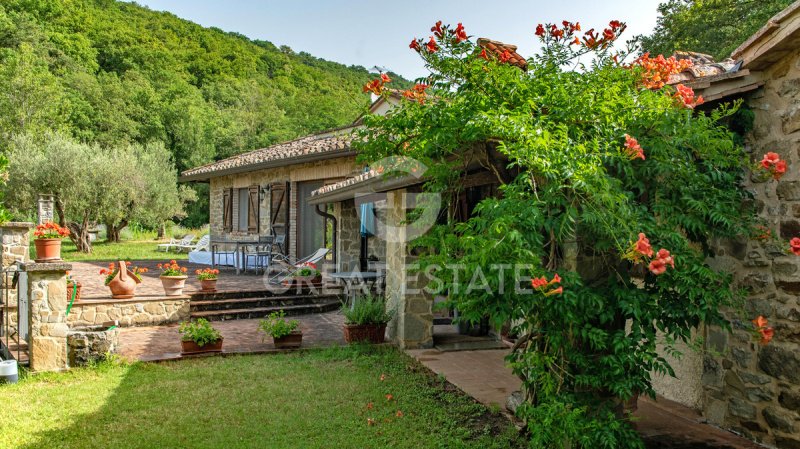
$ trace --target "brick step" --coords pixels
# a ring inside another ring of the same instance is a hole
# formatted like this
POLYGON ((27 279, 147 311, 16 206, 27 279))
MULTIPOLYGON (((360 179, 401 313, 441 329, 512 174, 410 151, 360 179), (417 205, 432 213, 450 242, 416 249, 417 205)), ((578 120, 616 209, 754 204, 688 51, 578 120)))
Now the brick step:
MULTIPOLYGON (((211 300, 250 298, 259 298, 275 296, 282 296, 297 295, 295 289, 286 290, 285 287, 279 286, 272 288, 265 288, 258 290, 243 290, 221 291, 211 293, 197 292, 191 293, 191 299, 200 301, 211 300)), ((335 284, 325 284, 320 290, 325 294, 337 294, 342 292, 343 287, 335 284)), ((308 294, 308 290, 298 294, 303 295, 308 294)))
POLYGON ((249 309, 255 308, 318 304, 325 303, 333 301, 340 302, 340 296, 332 294, 330 295, 292 295, 246 298, 227 299, 195 300, 190 300, 190 312, 198 312, 220 310, 249 309))
POLYGON ((210 321, 222 321, 242 319, 257 319, 264 318, 271 313, 283 310, 287 316, 301 315, 305 314, 322 313, 337 310, 340 306, 340 302, 336 300, 317 304, 307 304, 283 306, 263 307, 239 309, 217 310, 191 312, 191 318, 204 318, 210 321))

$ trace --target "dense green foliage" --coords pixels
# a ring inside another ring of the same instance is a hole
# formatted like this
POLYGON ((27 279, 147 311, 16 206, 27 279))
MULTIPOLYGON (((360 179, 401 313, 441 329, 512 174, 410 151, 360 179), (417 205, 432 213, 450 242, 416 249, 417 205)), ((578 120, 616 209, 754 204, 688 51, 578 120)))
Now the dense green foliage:
MULTIPOLYGON (((170 151, 178 171, 297 136, 352 122, 369 100, 360 89, 369 76, 367 69, 329 62, 263 41, 252 41, 240 35, 202 27, 168 13, 155 12, 135 4, 104 0, 5 0, 0 3, 0 112, 0 151, 13 135, 60 131, 82 142, 111 146, 160 142, 170 151)), ((206 213, 192 213, 195 227, 207 221, 206 213)))
POLYGON ((529 60, 527 71, 501 62, 508 55, 485 53, 452 28, 440 30, 435 46, 422 41, 418 50, 432 72, 427 81, 433 95, 416 95, 424 86, 406 95, 411 98, 385 116, 369 116, 361 149, 367 162, 393 156, 412 158, 427 166, 425 189, 440 192, 449 207, 439 226, 417 240, 422 274, 429 276, 431 294, 444 295, 464 320, 477 321, 487 316, 499 326, 507 323, 519 339, 510 360, 524 384, 527 402, 516 413, 529 424, 532 448, 629 448, 642 446, 621 410, 621 402, 637 394, 654 395, 650 376, 674 372, 662 354, 674 351, 674 342, 692 342, 692 331, 704 322, 727 326, 719 307, 734 301, 729 274, 715 271, 706 264, 713 238, 738 237, 750 231, 752 213, 745 207, 747 194, 740 185, 748 159, 723 123, 737 109, 728 105, 707 113, 691 110, 699 101, 690 89, 653 83, 656 75, 635 64, 632 69, 620 63, 627 55, 613 54, 610 45, 626 27, 612 21, 599 39, 588 32, 580 40, 577 25, 540 27, 544 53, 529 60), (492 173, 499 195, 481 200, 470 219, 459 222, 454 212, 470 172, 492 173), (592 64, 573 72, 580 55, 592 56, 592 64))
POLYGON ((353 346, 281 354, 250 356, 205 357, 173 362, 124 365, 103 364, 95 368, 76 368, 64 373, 43 373, 23 378, 18 384, 1 386, 4 413, 0 413, 0 447, 7 449, 154 449, 177 448, 210 449, 288 448, 391 449, 445 448, 452 449, 512 449, 525 447, 512 423, 427 371, 401 351, 389 346, 353 346), (385 394, 394 394, 390 402, 385 394))
POLYGON ((733 51, 749 37, 766 24, 768 19, 792 3, 794 0, 669 0, 658 7, 659 16, 657 25, 652 34, 641 38, 642 49, 655 55, 659 54, 670 55, 677 51, 694 51, 709 54, 719 60, 729 57, 733 51))

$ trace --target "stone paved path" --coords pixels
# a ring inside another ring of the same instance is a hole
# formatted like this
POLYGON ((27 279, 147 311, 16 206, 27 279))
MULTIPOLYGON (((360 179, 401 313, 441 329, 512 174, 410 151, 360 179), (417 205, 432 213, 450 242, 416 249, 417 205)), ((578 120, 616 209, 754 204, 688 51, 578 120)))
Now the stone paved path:
MULTIPOLYGON (((120 329, 120 356, 129 360, 160 360, 178 358, 180 354, 180 336, 177 323, 172 325, 124 328, 120 329)), ((213 322, 213 326, 219 330, 224 339, 223 352, 230 353, 253 352, 269 352, 275 350, 270 338, 262 342, 263 333, 258 330, 258 319, 240 320, 213 322)), ((338 311, 320 314, 302 315, 291 318, 300 321, 300 328, 303 332, 303 347, 320 347, 345 344, 343 337, 343 317, 338 311)))
MULTIPOLYGON (((728 432, 706 424, 701 416, 692 410, 660 397, 657 402, 646 399, 639 399, 639 408, 635 415, 640 419, 637 424, 638 431, 646 439, 648 449, 757 449, 763 447, 728 432)), ((495 405, 505 410, 506 398, 514 391, 520 388, 521 382, 505 364, 504 358, 510 350, 492 350, 441 352, 434 349, 429 350, 408 350, 407 352, 437 374, 443 374, 447 380, 486 405, 495 405)))
MULTIPOLYGON (((108 262, 72 262, 73 268, 71 275, 82 284, 81 298, 86 299, 103 299, 110 298, 110 292, 104 284, 105 277, 99 274, 99 270, 108 266, 108 262)), ((266 280, 263 275, 250 272, 237 275, 234 268, 222 268, 217 285, 218 291, 244 291, 263 290, 267 288, 266 280)), ((136 296, 163 296, 164 292, 159 276, 160 272, 157 268, 157 264, 169 261, 168 256, 162 261, 153 260, 149 261, 134 261, 132 265, 148 268, 148 272, 143 274, 142 284, 137 285, 136 296)), ((190 294, 201 290, 200 281, 195 279, 194 274, 196 269, 208 268, 208 266, 189 263, 185 261, 178 261, 179 265, 187 267, 189 277, 186 282, 185 294, 190 294)))

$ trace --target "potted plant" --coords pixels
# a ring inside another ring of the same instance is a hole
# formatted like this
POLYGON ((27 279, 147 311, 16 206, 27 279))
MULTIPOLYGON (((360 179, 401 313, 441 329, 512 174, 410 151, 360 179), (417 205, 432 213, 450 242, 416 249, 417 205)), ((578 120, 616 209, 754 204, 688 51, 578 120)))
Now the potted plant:
POLYGON ((52 262, 61 260, 60 254, 61 250, 61 240, 70 234, 68 229, 60 226, 56 223, 52 222, 47 222, 36 226, 34 233, 34 242, 36 254, 35 262, 52 262))
POLYGON ((216 283, 218 279, 219 271, 218 269, 205 268, 201 270, 199 269, 195 271, 196 277, 201 283, 201 292, 216 292, 216 283))
POLYGON ((157 266, 161 271, 160 279, 166 296, 179 296, 183 294, 183 290, 185 286, 185 282, 188 277, 186 274, 188 268, 184 267, 180 267, 175 260, 171 260, 169 263, 159 264, 157 266))
POLYGON ((109 263, 108 269, 101 269, 100 274, 105 276, 104 285, 108 286, 111 291, 113 299, 131 299, 134 295, 136 286, 141 282, 141 274, 147 272, 147 268, 141 267, 131 267, 132 262, 120 261, 116 263, 109 263))
POLYGON ((181 334, 181 355, 217 352, 222 352, 223 338, 217 329, 216 329, 205 319, 201 318, 194 321, 187 321, 180 324, 179 331, 181 334))
POLYGON ((291 282, 295 285, 320 285, 322 278, 321 273, 317 268, 316 264, 308 262, 301 265, 291 276, 291 282))
POLYGON ((271 313, 266 319, 260 321, 258 326, 261 331, 273 338, 274 346, 278 349, 290 349, 299 348, 302 343, 302 332, 298 328, 300 323, 296 320, 284 320, 285 313, 283 310, 271 313))
POLYGON ((393 318, 393 312, 386 310, 385 302, 383 296, 375 296, 368 294, 356 299, 352 305, 342 305, 342 312, 345 318, 344 336, 347 343, 362 341, 367 341, 371 343, 383 343, 387 323, 393 318))
POLYGON ((67 283, 67 290, 66 294, 68 303, 73 300, 73 293, 74 295, 74 302, 80 301, 80 299, 82 284, 72 278, 70 272, 67 272, 66 285, 67 283))

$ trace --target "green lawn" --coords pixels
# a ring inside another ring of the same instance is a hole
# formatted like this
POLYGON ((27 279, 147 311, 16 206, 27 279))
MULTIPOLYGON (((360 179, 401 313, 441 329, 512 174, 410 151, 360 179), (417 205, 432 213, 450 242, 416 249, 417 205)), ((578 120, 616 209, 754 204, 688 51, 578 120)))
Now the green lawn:
POLYGON ((239 356, 206 358, 158 364, 102 365, 98 368, 29 377, 14 385, 0 386, 3 411, 0 415, 0 448, 303 448, 505 448, 524 447, 513 426, 500 416, 475 403, 393 347, 360 348, 349 347, 270 356, 239 356))
MULTIPOLYGON (((168 241, 143 240, 135 241, 123 241, 119 243, 109 243, 105 241, 94 242, 92 245, 93 250, 91 254, 82 253, 77 251, 74 244, 67 239, 62 241, 62 259, 69 262, 76 261, 97 261, 130 260, 136 261, 143 260, 187 259, 187 252, 177 253, 173 250, 168 253, 161 251, 156 251, 157 244, 162 243, 167 243, 168 241)), ((35 258, 35 250, 31 242, 30 251, 31 259, 35 258)))

